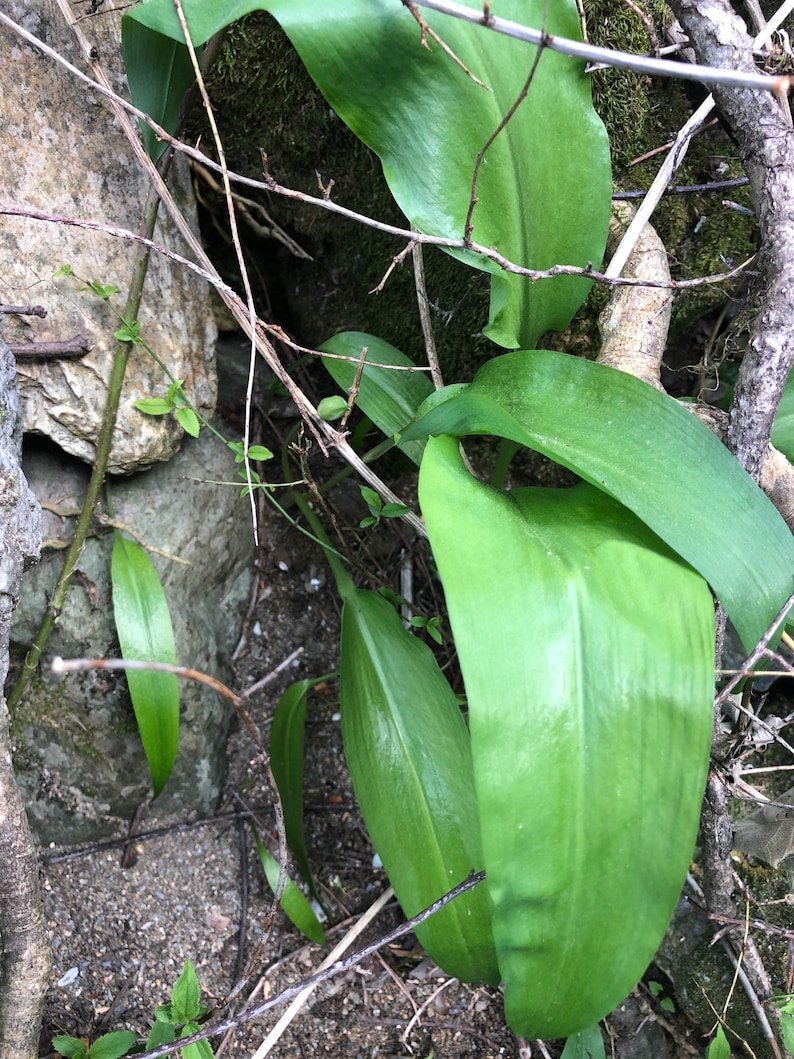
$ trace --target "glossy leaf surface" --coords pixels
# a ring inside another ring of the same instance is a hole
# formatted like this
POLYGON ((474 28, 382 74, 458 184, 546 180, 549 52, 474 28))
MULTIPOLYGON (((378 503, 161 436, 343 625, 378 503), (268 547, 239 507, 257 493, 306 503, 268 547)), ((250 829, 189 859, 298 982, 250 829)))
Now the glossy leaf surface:
MULTIPOLYGON (((433 392, 433 386, 426 372, 401 370, 395 371, 377 365, 393 365, 403 368, 414 368, 413 362, 389 343, 372 335, 360 332, 345 332, 336 335, 319 347, 319 351, 358 359, 366 347, 367 357, 360 381, 356 404, 386 436, 393 436, 403 431, 412 421, 419 407, 433 392)), ((322 362, 339 387, 348 392, 354 383, 357 367, 355 362, 325 357, 322 362)), ((398 441, 398 447, 418 465, 424 448, 424 440, 409 442, 398 441)))
MULTIPOLYGON (((348 586, 343 595, 341 678, 342 725, 346 757, 364 820, 406 916, 412 917, 481 867, 482 857, 469 735, 456 698, 428 647, 406 631, 393 607, 377 594, 348 586)), ((491 931, 490 905, 484 886, 461 895, 418 928, 415 933, 430 955, 447 973, 466 981, 499 982, 491 931)))
POLYGON ((316 888, 308 859, 304 834, 303 795, 305 723, 308 692, 317 681, 306 679, 292 683, 282 695, 273 717, 270 739, 271 767, 281 800, 287 841, 297 866, 315 898, 321 902, 320 895, 316 888))
MULTIPOLYGON (((122 45, 130 91, 137 107, 149 115, 162 127, 173 134, 176 130, 183 97, 196 79, 187 50, 183 44, 159 33, 133 18, 122 18, 122 45)), ((167 148, 167 142, 158 139, 152 129, 142 121, 140 125, 144 145, 150 157, 156 162, 167 148)))
MULTIPOLYGON (((111 567, 114 617, 123 659, 176 663, 176 652, 168 604, 157 572, 144 549, 115 530, 111 567)), ((179 690, 177 677, 171 673, 128 669, 126 677, 141 739, 150 769, 155 797, 160 793, 171 773, 177 752, 179 728, 179 690)))
POLYGON ((787 456, 790 461, 794 459, 794 379, 790 375, 783 392, 774 423, 771 438, 772 444, 787 456))
POLYGON ((752 650, 789 595, 794 564, 794 538, 775 508, 714 435, 674 400, 623 372, 559 353, 541 350, 508 354, 485 364, 470 385, 451 387, 430 398, 428 413, 405 435, 406 440, 434 434, 489 434, 505 437, 543 453, 624 504, 712 585, 748 650, 752 650))
MULTIPOLYGON (((192 39, 198 44, 254 6, 268 10, 282 25, 329 104, 358 137, 380 156, 387 182, 401 210, 421 232, 453 239, 464 238, 476 161, 518 99, 537 57, 533 46, 432 11, 422 15, 482 85, 477 84, 436 42, 423 48, 419 26, 407 8, 390 0, 285 0, 219 5, 216 0, 183 0, 192 39)), ((581 64, 546 49, 534 71, 527 96, 488 147, 477 180, 471 239, 528 268, 545 269, 557 264, 599 265, 604 251, 611 200, 611 170, 606 133, 592 106, 590 84, 581 64)), ((590 281, 577 277, 557 277, 532 283, 466 251, 455 255, 492 273, 489 337, 507 348, 532 347, 547 329, 564 329, 588 292, 590 281)), ((502 0, 499 16, 569 37, 581 36, 575 0, 502 0)), ((170 0, 148 0, 126 16, 181 41, 183 37, 170 0)))
MULTIPOLYGON (((313 942, 323 944, 325 940, 324 931, 311 905, 294 881, 287 876, 280 902, 281 908, 297 929, 313 942)), ((258 833, 254 827, 255 844, 269 885, 275 895, 277 890, 280 871, 278 861, 263 844, 258 833)))
POLYGON ((625 997, 644 972, 663 935, 685 877, 694 846, 709 758, 713 684, 713 604, 706 582, 665 547, 637 518, 603 493, 584 484, 570 490, 526 489, 503 494, 474 479, 463 467, 455 438, 429 440, 420 473, 420 501, 444 588, 466 688, 488 890, 492 898, 494 933, 509 1025, 519 1034, 532 1039, 565 1037, 597 1022, 625 997))

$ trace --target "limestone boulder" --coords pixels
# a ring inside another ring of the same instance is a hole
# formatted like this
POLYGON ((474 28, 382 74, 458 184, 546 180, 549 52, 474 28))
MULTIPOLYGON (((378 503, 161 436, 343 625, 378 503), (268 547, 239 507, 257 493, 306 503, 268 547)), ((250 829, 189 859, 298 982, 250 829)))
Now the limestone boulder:
MULTIPOLYGON (((89 462, 93 460, 119 324, 107 304, 84 290, 77 280, 53 275, 65 263, 82 279, 120 288, 112 303, 122 311, 127 296, 136 246, 101 233, 28 218, 0 216, 0 302, 9 305, 41 305, 47 316, 7 315, 2 333, 9 344, 68 341, 82 335, 91 349, 83 359, 19 360, 18 382, 23 404, 23 429, 54 440, 62 449, 89 462)), ((50 215, 81 218, 137 232, 141 225, 148 182, 112 113, 107 100, 5 27, 0 25, 0 150, 3 160, 2 201, 50 215)), ((143 337, 176 378, 184 379, 186 393, 204 415, 213 414, 216 396, 213 348, 216 331, 206 286, 193 273, 153 253, 139 317, 143 337)), ((135 347, 129 364, 110 462, 113 473, 128 473, 169 458, 179 448, 182 433, 172 417, 146 417, 133 407, 136 399, 164 395, 168 382, 161 368, 141 347, 135 347)), ((55 0, 10 0, 5 11, 76 66, 89 72, 55 0)), ((81 24, 121 93, 126 94, 120 54, 121 4, 113 11, 109 2, 81 24)), ((189 173, 183 158, 177 158, 168 180, 186 216, 196 223, 189 173)), ((181 237, 162 211, 153 240, 166 247, 184 253, 181 237)))
MULTIPOLYGON (((55 677, 49 668, 53 657, 117 657, 119 650, 113 615, 110 574, 113 528, 100 517, 81 555, 78 570, 37 675, 12 718, 15 768, 34 834, 40 842, 75 843, 118 832, 152 789, 123 673, 102 671, 55 677)), ((170 461, 133 476, 116 479, 111 486, 115 520, 147 547, 164 586, 172 618, 179 662, 230 682, 230 662, 254 574, 250 509, 235 485, 211 484, 234 481, 236 471, 230 451, 207 431, 198 439, 187 438, 180 453, 170 461)), ((15 656, 20 658, 35 634, 51 594, 87 483, 88 469, 78 460, 37 439, 26 439, 23 467, 44 511, 42 562, 26 572, 11 634, 15 656)), ((231 720, 231 705, 204 685, 180 680, 181 708, 179 752, 174 772, 150 813, 155 816, 171 812, 206 814, 216 809, 224 781, 226 741, 231 720)))

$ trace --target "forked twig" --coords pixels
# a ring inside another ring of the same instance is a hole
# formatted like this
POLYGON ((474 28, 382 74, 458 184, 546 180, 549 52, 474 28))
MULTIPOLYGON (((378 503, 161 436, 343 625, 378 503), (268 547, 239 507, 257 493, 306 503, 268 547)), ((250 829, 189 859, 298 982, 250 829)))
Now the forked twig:
POLYGON ((427 37, 430 36, 441 48, 463 71, 477 85, 489 91, 488 86, 474 75, 443 39, 430 27, 418 10, 415 3, 406 0, 405 5, 420 26, 421 44, 427 51, 431 50, 427 44, 427 37))

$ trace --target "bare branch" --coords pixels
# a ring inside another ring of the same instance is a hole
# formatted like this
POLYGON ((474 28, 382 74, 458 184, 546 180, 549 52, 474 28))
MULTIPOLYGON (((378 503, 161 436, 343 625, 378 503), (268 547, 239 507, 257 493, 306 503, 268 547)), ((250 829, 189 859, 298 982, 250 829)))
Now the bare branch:
MULTIPOLYGON (((729 419, 727 442, 739 461, 755 479, 759 479, 778 403, 794 358, 794 305, 790 296, 794 285, 794 212, 791 207, 791 188, 794 181, 794 146, 787 116, 775 98, 736 81, 736 87, 728 88, 725 83, 714 85, 713 94, 738 143, 745 170, 749 177, 761 230, 762 248, 759 260, 763 277, 761 290, 756 293, 760 308, 752 326, 749 343, 742 362, 729 419)), ((755 69, 753 41, 727 0, 671 0, 671 5, 702 60, 745 73, 755 69)))
POLYGON ((771 93, 785 92, 794 82, 794 78, 787 76, 774 77, 757 71, 739 70, 716 62, 712 65, 682 64, 677 62, 621 52, 556 36, 504 19, 469 8, 449 0, 416 0, 416 5, 455 17, 531 44, 540 45, 569 56, 609 67, 626 69, 656 77, 692 80, 708 84, 751 88, 771 93))

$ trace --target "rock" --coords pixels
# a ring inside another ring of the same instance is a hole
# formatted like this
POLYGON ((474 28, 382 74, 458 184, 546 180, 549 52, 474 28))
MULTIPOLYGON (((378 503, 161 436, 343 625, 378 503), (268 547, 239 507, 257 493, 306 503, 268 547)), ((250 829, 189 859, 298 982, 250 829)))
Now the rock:
MULTIPOLYGON (((9 344, 65 341, 82 335, 91 347, 84 359, 19 361, 18 383, 22 397, 24 430, 50 437, 64 450, 92 463, 110 374, 118 322, 105 302, 81 289, 85 284, 69 278, 51 278, 66 263, 83 279, 121 288, 112 303, 120 311, 124 309, 135 253, 135 244, 98 232, 18 217, 0 217, 0 303, 43 305, 48 316, 8 316, 4 325, 4 337, 9 344)), ((0 48, 6 60, 0 69, 3 120, 0 124, 4 202, 60 216, 83 218, 134 231, 140 228, 148 183, 112 113, 106 99, 1 25, 0 48)), ((153 252, 139 316, 141 334, 175 376, 184 380, 186 393, 203 415, 213 414, 216 392, 213 351, 216 330, 207 287, 195 274, 153 252)), ((140 346, 130 356, 110 463, 112 473, 128 473, 169 458, 179 448, 182 434, 172 417, 145 417, 133 407, 136 399, 163 395, 169 383, 162 370, 140 346)), ((12 0, 6 11, 80 69, 87 69, 72 33, 55 3, 48 0, 12 0)), ((118 88, 126 95, 120 57, 120 12, 103 11, 81 23, 118 88)), ((179 156, 168 180, 186 216, 197 224, 187 165, 179 156)), ((162 209, 153 240, 177 252, 184 252, 184 244, 162 209)))
MULTIPOLYGON (((11 720, 16 769, 32 827, 39 842, 63 844, 90 841, 119 830, 150 791, 149 775, 122 672, 96 671, 57 678, 49 671, 52 658, 117 656, 119 651, 114 625, 110 585, 111 527, 99 525, 86 544, 62 613, 45 651, 39 673, 11 720)), ((198 439, 187 438, 180 453, 168 463, 111 484, 116 522, 130 526, 142 543, 155 546, 164 554, 150 554, 166 591, 174 628, 178 661, 228 682, 230 657, 239 636, 241 612, 251 587, 253 542, 248 504, 236 486, 213 484, 235 480, 234 462, 229 450, 206 430, 198 439)), ((43 561, 25 575, 22 600, 11 631, 18 655, 33 640, 62 564, 64 542, 70 538, 74 516, 60 517, 78 509, 89 476, 83 463, 36 439, 27 439, 23 462, 31 487, 45 508, 43 561)), ((233 707, 208 687, 181 679, 180 746, 174 773, 151 810, 157 815, 173 812, 207 814, 217 807, 225 772, 225 747, 233 707)))

